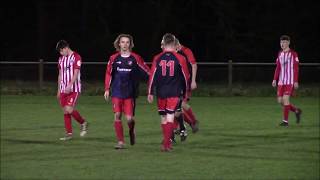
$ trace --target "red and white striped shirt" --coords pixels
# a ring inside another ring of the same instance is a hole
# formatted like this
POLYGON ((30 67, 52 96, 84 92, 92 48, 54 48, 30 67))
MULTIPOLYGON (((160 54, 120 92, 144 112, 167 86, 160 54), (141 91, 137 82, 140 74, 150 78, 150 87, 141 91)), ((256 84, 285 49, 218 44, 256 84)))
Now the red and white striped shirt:
POLYGON ((298 82, 298 81, 299 61, 297 53, 293 50, 286 51, 288 52, 280 51, 276 60, 276 69, 274 75, 274 80, 278 80, 278 85, 292 85, 296 82, 298 82))
MULTIPOLYGON (((74 70, 77 69, 81 70, 80 69, 81 65, 81 57, 78 53, 74 52, 70 55, 66 56, 60 56, 59 59, 58 64, 58 68, 61 73, 60 90, 61 93, 64 93, 67 86, 69 85, 72 78, 74 74, 74 70)), ((74 83, 73 83, 71 88, 71 92, 81 92, 81 87, 80 72, 79 70, 78 76, 74 83)))

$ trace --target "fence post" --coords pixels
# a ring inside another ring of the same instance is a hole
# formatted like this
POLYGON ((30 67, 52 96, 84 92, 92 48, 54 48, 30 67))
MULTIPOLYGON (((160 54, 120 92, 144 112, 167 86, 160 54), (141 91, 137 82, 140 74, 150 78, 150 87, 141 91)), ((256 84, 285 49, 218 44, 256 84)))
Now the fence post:
POLYGON ((228 63, 228 88, 231 89, 232 87, 233 72, 232 65, 232 60, 229 60, 228 63))
POLYGON ((44 68, 44 64, 43 59, 39 59, 39 90, 41 91, 43 87, 43 78, 44 68))

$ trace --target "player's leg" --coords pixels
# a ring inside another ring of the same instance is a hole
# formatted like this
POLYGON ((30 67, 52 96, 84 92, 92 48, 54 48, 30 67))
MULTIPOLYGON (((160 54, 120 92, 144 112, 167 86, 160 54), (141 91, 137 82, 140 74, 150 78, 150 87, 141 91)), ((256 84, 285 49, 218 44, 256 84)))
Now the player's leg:
POLYGON ((172 150, 172 145, 170 139, 173 133, 173 124, 176 110, 177 110, 179 103, 179 97, 174 97, 170 98, 166 98, 165 108, 166 114, 165 134, 165 150, 168 151, 172 150))
POLYGON ((166 148, 168 143, 166 138, 167 132, 167 128, 166 113, 165 109, 166 103, 166 99, 158 98, 157 99, 158 112, 160 116, 161 124, 160 122, 162 132, 162 136, 161 151, 166 151, 166 148))
POLYGON ((170 140, 170 139, 172 136, 174 132, 173 133, 173 129, 174 115, 175 117, 174 112, 169 112, 166 114, 166 118, 165 131, 166 131, 165 134, 166 143, 165 145, 166 151, 168 151, 172 150, 172 144, 170 140))
POLYGON ((171 137, 171 141, 172 143, 176 143, 175 138, 175 134, 179 134, 180 136, 180 132, 181 130, 185 131, 186 129, 183 121, 182 110, 182 100, 183 100, 181 97, 177 108, 176 109, 174 121, 173 126, 173 130, 174 132, 171 137))
POLYGON ((185 116, 183 117, 185 121, 189 124, 192 129, 192 132, 195 133, 199 130, 199 123, 194 114, 191 107, 187 102, 185 99, 182 103, 183 115, 185 116))
POLYGON ((282 125, 288 126, 286 125, 288 125, 289 109, 290 109, 289 104, 290 104, 289 101, 289 96, 287 95, 283 95, 282 99, 283 103, 283 120, 282 125))
POLYGON ((290 86, 286 86, 286 89, 285 94, 287 97, 286 96, 287 100, 286 100, 287 102, 286 103, 288 107, 286 108, 290 109, 288 110, 294 112, 296 116, 296 123, 300 123, 302 111, 301 109, 293 105, 290 101, 290 97, 293 96, 294 90, 294 88, 291 84, 290 86))
POLYGON ((183 116, 181 111, 177 111, 175 114, 175 121, 176 119, 179 123, 179 128, 180 126, 179 131, 180 139, 181 141, 185 141, 187 137, 187 132, 186 128, 184 124, 184 121, 183 116))
POLYGON ((179 128, 180 132, 182 130, 186 130, 186 128, 184 124, 184 119, 182 113, 183 115, 182 110, 182 108, 183 98, 181 97, 180 96, 178 104, 176 108, 175 115, 175 119, 179 124, 179 128))
POLYGON ((298 108, 297 108, 293 105, 290 102, 290 98, 293 93, 293 86, 291 85, 285 85, 287 86, 283 86, 283 95, 282 99, 283 107, 283 113, 284 121, 283 119, 284 124, 288 125, 289 111, 291 111, 295 113, 296 117, 296 122, 299 123, 300 123, 300 119, 302 111, 298 108))
POLYGON ((80 137, 84 137, 87 133, 88 123, 86 121, 75 108, 75 107, 77 103, 78 98, 80 94, 75 92, 68 94, 67 106, 65 107, 65 111, 67 111, 80 125, 80 137))
POLYGON ((278 125, 283 126, 288 126, 288 113, 286 107, 285 109, 284 100, 284 87, 283 85, 279 85, 277 89, 277 99, 278 103, 282 106, 283 115, 283 119, 281 123, 278 125))
POLYGON ((63 141, 64 141, 72 139, 72 128, 71 115, 67 112, 65 111, 65 107, 67 104, 67 95, 63 93, 61 93, 60 96, 60 104, 64 113, 64 120, 65 132, 65 136, 59 139, 63 141))
POLYGON ((161 112, 161 115, 159 111, 160 117, 160 121, 161 119, 160 125, 161 123, 162 136, 161 151, 166 151, 166 148, 168 143, 166 139, 167 131, 166 127, 167 127, 166 115, 165 112, 161 112))
POLYGON ((115 146, 116 149, 123 149, 124 147, 124 137, 123 128, 122 124, 121 119, 123 108, 123 99, 118 98, 114 97, 113 96, 112 100, 114 115, 114 127, 118 143, 115 146))
POLYGON ((124 112, 126 116, 127 122, 129 128, 130 144, 133 145, 135 144, 135 122, 133 118, 135 106, 135 99, 129 98, 124 100, 124 112))

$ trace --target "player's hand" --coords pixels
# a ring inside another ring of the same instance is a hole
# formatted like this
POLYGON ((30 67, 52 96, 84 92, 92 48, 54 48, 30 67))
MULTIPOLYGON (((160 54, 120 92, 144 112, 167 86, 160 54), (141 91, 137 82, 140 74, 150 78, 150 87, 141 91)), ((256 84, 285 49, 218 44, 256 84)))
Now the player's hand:
POLYGON ((272 86, 275 87, 276 87, 276 80, 273 80, 272 82, 272 86))
POLYGON ((191 86, 191 90, 193 90, 197 88, 197 83, 194 81, 192 81, 191 86))
POLYGON ((294 85, 294 89, 298 89, 299 87, 299 86, 298 82, 295 82, 294 85))
POLYGON ((109 90, 106 90, 104 94, 104 97, 107 102, 109 100, 109 96, 110 94, 109 90))
POLYGON ((71 91, 71 85, 70 84, 66 87, 65 92, 67 94, 69 94, 71 91))
POLYGON ((151 95, 149 94, 147 99, 149 103, 152 103, 153 101, 153 95, 151 95))

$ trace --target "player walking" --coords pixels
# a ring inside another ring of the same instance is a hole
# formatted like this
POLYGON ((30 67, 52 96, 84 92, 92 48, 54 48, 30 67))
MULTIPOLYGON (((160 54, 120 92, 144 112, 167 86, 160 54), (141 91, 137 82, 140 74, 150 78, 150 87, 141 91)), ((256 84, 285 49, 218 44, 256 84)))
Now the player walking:
POLYGON ((139 71, 143 71, 149 74, 149 67, 145 63, 143 59, 137 54, 131 51, 134 46, 132 35, 127 34, 120 34, 114 42, 114 46, 118 52, 112 55, 109 60, 107 65, 105 77, 105 91, 104 96, 106 100, 108 100, 111 92, 114 115, 114 128, 116 133, 118 144, 114 147, 117 149, 124 149, 124 137, 123 128, 121 120, 122 113, 124 113, 126 117, 129 130, 130 140, 130 144, 133 145, 135 144, 135 122, 133 119, 134 110, 135 106, 135 100, 138 86, 136 81, 138 80, 137 76, 139 76, 139 71))
MULTIPOLYGON (((183 119, 189 124, 192 129, 192 132, 195 133, 199 130, 199 122, 196 118, 193 112, 191 107, 188 103, 191 97, 191 91, 197 88, 196 78, 197 72, 197 65, 193 52, 188 47, 181 45, 178 39, 176 39, 176 46, 178 53, 184 56, 187 61, 188 68, 190 75, 190 87, 192 87, 187 90, 187 97, 183 99, 182 103, 183 119)), ((182 135, 181 133, 180 131, 180 135, 182 135)))
POLYGON ((294 89, 298 89, 299 86, 298 81, 299 63, 298 54, 293 50, 289 48, 290 42, 290 37, 286 35, 282 35, 280 38, 280 45, 282 50, 278 54, 276 61, 276 67, 272 84, 273 88, 277 86, 277 80, 278 82, 277 97, 278 102, 283 106, 283 120, 280 124, 280 126, 288 126, 288 121, 289 111, 295 112, 296 118, 296 123, 300 123, 301 116, 302 110, 290 103, 290 97, 294 95, 294 89))
POLYGON ((72 125, 71 116, 80 124, 80 136, 83 137, 87 134, 88 123, 84 119, 75 108, 76 104, 81 92, 81 88, 80 71, 82 61, 80 56, 78 53, 71 50, 68 43, 64 40, 60 40, 56 46, 56 50, 62 55, 59 57, 58 64, 59 73, 58 78, 58 86, 57 97, 64 112, 64 120, 66 135, 59 139, 64 141, 72 139, 72 125))
POLYGON ((163 52, 156 55, 153 59, 151 71, 149 78, 148 91, 148 99, 149 103, 153 103, 153 95, 156 94, 157 98, 158 111, 161 118, 161 126, 162 130, 163 138, 161 149, 163 151, 170 151, 172 148, 170 140, 171 136, 173 132, 173 127, 174 115, 178 107, 181 94, 185 95, 188 88, 189 78, 190 77, 186 61, 184 57, 176 52, 175 37, 174 35, 168 33, 163 36, 163 52))

